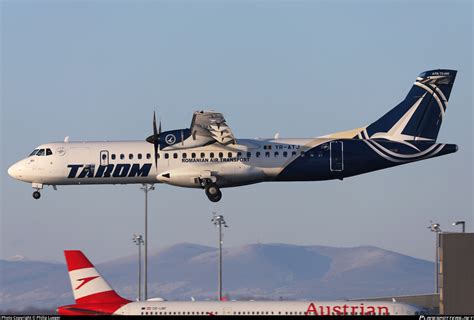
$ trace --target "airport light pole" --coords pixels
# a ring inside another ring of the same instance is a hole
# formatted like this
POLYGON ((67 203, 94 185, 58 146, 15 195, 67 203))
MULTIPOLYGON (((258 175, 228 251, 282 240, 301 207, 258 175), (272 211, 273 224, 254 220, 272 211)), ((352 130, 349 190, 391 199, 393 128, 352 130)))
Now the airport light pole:
POLYGON ((430 226, 427 228, 431 230, 429 231, 435 232, 436 238, 435 262, 435 293, 439 294, 439 243, 439 235, 442 231, 440 227, 440 224, 431 222, 430 226))
POLYGON ((213 213, 213 217, 211 220, 219 229, 219 249, 218 270, 218 297, 219 301, 222 301, 222 249, 223 239, 222 226, 227 227, 228 227, 222 215, 217 215, 214 211, 213 213))
POLYGON ((136 235, 134 234, 132 238, 133 242, 138 246, 138 296, 137 294, 138 301, 141 301, 141 268, 142 270, 141 263, 141 245, 144 243, 142 235, 136 235))
POLYGON ((148 255, 148 192, 155 189, 153 185, 145 184, 140 188, 145 192, 145 226, 144 253, 144 299, 146 302, 148 295, 147 287, 148 255))
POLYGON ((454 226, 458 225, 462 225, 462 233, 465 233, 465 221, 455 221, 457 222, 453 222, 452 225, 454 226))

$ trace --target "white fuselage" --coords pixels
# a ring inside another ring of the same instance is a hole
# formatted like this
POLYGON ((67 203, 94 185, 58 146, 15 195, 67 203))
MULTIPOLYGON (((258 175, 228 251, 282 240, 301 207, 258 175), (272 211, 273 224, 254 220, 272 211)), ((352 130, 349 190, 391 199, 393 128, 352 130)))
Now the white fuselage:
POLYGON ((361 315, 365 314, 378 315, 412 315, 420 313, 423 310, 406 304, 388 302, 364 301, 251 301, 241 301, 221 302, 217 301, 199 302, 179 302, 175 301, 171 302, 166 301, 162 302, 156 302, 149 301, 145 302, 135 302, 127 304, 115 311, 114 314, 121 315, 234 315, 361 315))
POLYGON ((153 144, 143 141, 91 142, 58 142, 41 145, 34 150, 51 150, 51 155, 32 155, 14 164, 9 170, 9 174, 19 180, 39 185, 115 184, 152 184, 161 182, 183 187, 200 188, 199 178, 214 177, 220 187, 237 186, 272 180, 292 161, 304 151, 319 143, 326 142, 328 139, 296 139, 258 140, 242 139, 231 145, 214 144, 191 148, 167 148, 158 152, 157 167, 155 163, 153 144))

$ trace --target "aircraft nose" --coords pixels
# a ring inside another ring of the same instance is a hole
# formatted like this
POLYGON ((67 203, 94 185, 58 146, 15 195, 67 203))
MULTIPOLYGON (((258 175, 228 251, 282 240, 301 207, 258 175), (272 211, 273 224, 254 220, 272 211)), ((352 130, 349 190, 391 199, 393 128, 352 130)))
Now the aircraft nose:
POLYGON ((8 174, 13 178, 17 178, 18 172, 18 165, 16 164, 14 164, 8 168, 8 174))

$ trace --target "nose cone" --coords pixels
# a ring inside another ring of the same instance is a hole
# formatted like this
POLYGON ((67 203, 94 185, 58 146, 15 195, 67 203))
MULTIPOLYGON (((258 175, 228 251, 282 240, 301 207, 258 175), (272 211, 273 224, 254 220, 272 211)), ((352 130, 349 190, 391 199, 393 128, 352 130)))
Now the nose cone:
POLYGON ((12 177, 14 178, 14 169, 15 165, 13 165, 9 167, 8 170, 8 174, 12 177))
POLYGON ((18 163, 14 164, 8 168, 8 174, 13 178, 17 179, 18 177, 18 164, 16 164, 18 163))

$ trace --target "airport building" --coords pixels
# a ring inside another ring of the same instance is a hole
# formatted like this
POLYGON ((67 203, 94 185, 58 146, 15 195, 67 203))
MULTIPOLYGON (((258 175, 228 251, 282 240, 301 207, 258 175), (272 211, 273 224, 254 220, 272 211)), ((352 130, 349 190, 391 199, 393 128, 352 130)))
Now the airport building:
POLYGON ((453 315, 474 315, 474 233, 466 233, 438 232, 437 248, 439 260, 439 264, 437 278, 438 293, 419 295, 382 297, 362 300, 385 301, 395 301, 419 306, 425 308, 428 314, 453 315))
POLYGON ((439 233, 439 260, 440 264, 438 277, 439 293, 439 313, 443 315, 446 314, 462 314, 460 315, 474 314, 474 233, 439 233))

